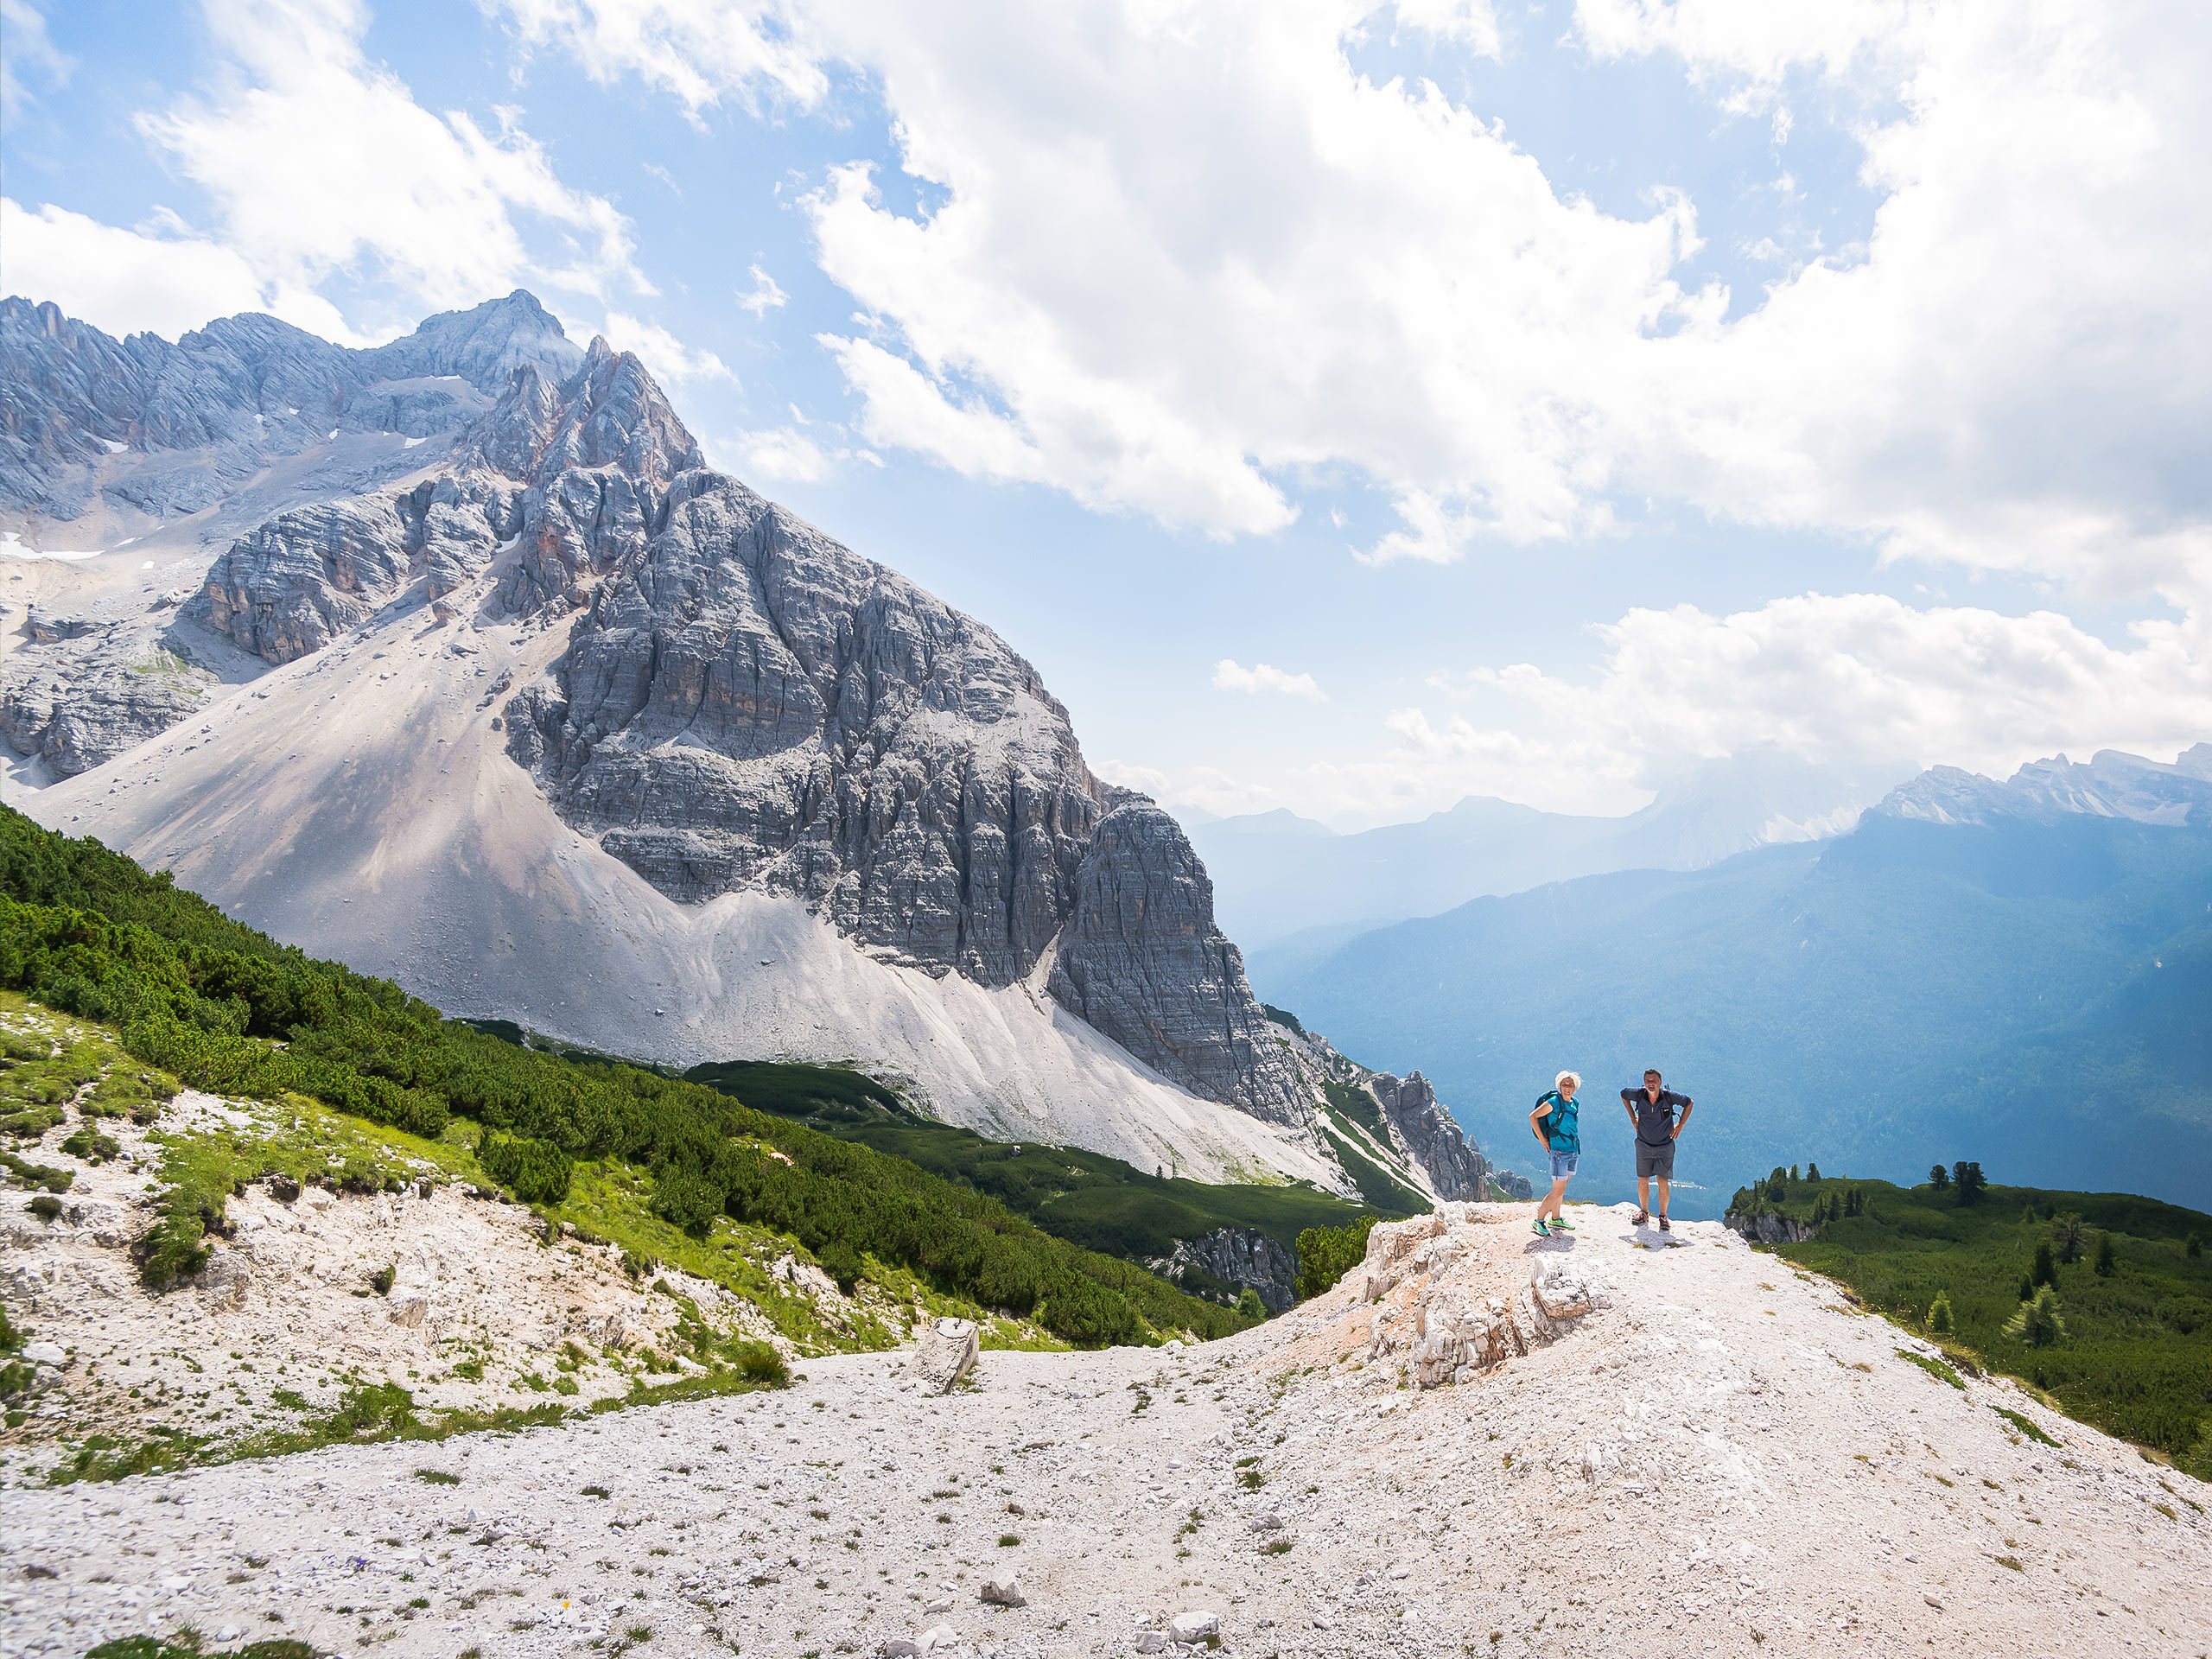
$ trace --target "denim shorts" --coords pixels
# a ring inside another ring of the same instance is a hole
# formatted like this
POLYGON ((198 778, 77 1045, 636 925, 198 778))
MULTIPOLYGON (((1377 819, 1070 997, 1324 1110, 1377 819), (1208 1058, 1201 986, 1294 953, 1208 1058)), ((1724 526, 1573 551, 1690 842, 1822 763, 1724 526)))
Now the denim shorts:
POLYGON ((1568 1179, 1575 1173, 1579 1161, 1579 1152, 1554 1152, 1549 1153, 1551 1179, 1554 1181, 1568 1179))

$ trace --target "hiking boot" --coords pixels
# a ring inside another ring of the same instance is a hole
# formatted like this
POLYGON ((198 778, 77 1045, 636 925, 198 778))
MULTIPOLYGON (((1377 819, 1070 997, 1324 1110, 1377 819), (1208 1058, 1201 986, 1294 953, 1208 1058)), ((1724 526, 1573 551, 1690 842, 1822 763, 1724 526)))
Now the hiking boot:
POLYGON ((1671 1231, 1670 1224, 1666 1216, 1662 1216, 1658 1221, 1658 1228, 1663 1231, 1671 1231))
POLYGON ((1573 1224, 1566 1219, 1563 1215, 1552 1219, 1550 1223, 1550 1230, 1554 1232, 1571 1232, 1574 1230, 1573 1224))
POLYGON ((1648 1211, 1639 1210, 1634 1218, 1631 1225, 1641 1226, 1647 1225, 1650 1218, 1648 1211))
POLYGON ((1550 1232, 1543 1217, 1539 1217, 1532 1219, 1532 1230, 1540 1236, 1550 1236, 1550 1232))

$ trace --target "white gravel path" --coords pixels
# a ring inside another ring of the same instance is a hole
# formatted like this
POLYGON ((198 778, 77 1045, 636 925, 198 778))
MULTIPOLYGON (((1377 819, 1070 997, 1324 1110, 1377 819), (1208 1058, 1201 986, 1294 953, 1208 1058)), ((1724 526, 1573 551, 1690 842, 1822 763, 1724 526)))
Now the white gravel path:
POLYGON ((166 1477, 9 1494, 0 1653, 79 1653, 110 1636, 193 1624, 211 1639, 289 1634, 342 1654, 534 1656, 619 1649, 648 1630, 650 1656, 859 1654, 936 1630, 941 1650, 1037 1656, 1143 1652, 1167 1614, 1215 1611, 1227 1650, 1256 1655, 2206 1654, 2212 1636, 2212 1492, 2004 1386, 1953 1388, 1896 1355, 1906 1336, 1711 1225, 1684 1225, 1676 1249, 1647 1250, 1623 1212, 1584 1210, 1575 1239, 1540 1244, 1500 1205, 1480 1244, 1505 1272, 1534 1253, 1572 1253, 1602 1302, 1559 1338, 1454 1387, 1399 1389, 1392 1367, 1360 1365, 1372 1317, 1346 1287, 1258 1331, 1208 1347, 1067 1355, 985 1353, 976 1387, 939 1398, 918 1393, 887 1354, 808 1361, 790 1391, 622 1413, 518 1435, 346 1448, 166 1477), (1027 1607, 983 1605, 980 1585, 1017 1567, 1027 1607), (1995 1408, 2020 1412, 2063 1443, 2056 1452, 2022 1436, 1995 1408))

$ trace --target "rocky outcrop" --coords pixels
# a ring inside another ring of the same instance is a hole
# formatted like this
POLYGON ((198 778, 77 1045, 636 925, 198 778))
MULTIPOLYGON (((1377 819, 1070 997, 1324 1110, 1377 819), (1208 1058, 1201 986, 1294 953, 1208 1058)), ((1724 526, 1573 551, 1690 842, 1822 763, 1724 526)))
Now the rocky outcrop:
POLYGON ((1388 1073, 1376 1073, 1366 1079, 1365 1088, 1376 1100, 1393 1141, 1408 1160, 1423 1173, 1431 1190, 1439 1199, 1470 1201, 1487 1196, 1479 1189, 1488 1163, 1467 1141, 1463 1130, 1440 1102, 1425 1077, 1417 1071, 1402 1080, 1388 1073))
POLYGON ((8 658, 5 682, 0 685, 0 734, 19 755, 40 757, 51 778, 66 778, 99 766, 200 710, 214 680, 172 653, 149 646, 137 631, 116 623, 68 631, 38 648, 24 648, 8 658))
POLYGON ((1352 1141, 1353 1149, 1408 1185, 1442 1202, 1529 1196, 1526 1182, 1507 1172, 1495 1169, 1471 1141, 1418 1071, 1403 1078, 1370 1070, 1341 1053, 1321 1034, 1307 1030, 1293 1013, 1268 1007, 1272 1035, 1306 1087, 1324 1104, 1334 1133, 1352 1141))
POLYGON ((1124 797, 1099 823, 1076 877, 1072 913, 1061 933, 1048 984, 1055 1000, 1174 1082, 1275 1123, 1302 1126, 1313 1116, 1313 1102, 1275 1041, 1246 979, 1240 951, 1213 924, 1211 882, 1174 818, 1143 797, 1124 797))
POLYGON ((483 571, 505 543, 520 543, 519 556, 499 592, 509 608, 526 611, 567 601, 580 583, 644 550, 649 524, 665 510, 671 479, 699 461, 699 451, 638 362, 596 340, 575 372, 556 387, 527 360, 514 370, 499 401, 461 434, 451 468, 404 493, 314 506, 279 515, 238 542, 215 561, 188 614, 274 664, 316 651, 421 583, 431 600, 454 592, 483 571))
POLYGON ((1406 1380, 1422 1389, 1468 1382, 1481 1373, 1558 1337, 1605 1303, 1609 1287, 1565 1255, 1540 1254, 1529 1260, 1502 1224, 1519 1218, 1484 1205, 1448 1204, 1433 1213, 1371 1230, 1363 1265, 1344 1282, 1355 1286, 1358 1300, 1375 1306, 1367 1323, 1366 1363, 1395 1363, 1406 1380))
POLYGON ((1818 1224, 1801 1223, 1786 1217, 1772 1214, 1749 1217, 1732 1212, 1725 1217, 1725 1226, 1751 1242, 1772 1244, 1803 1242, 1817 1237, 1818 1224))
POLYGON ((695 903, 747 886, 798 895, 888 960, 1001 986, 1027 976, 1060 929, 1103 804, 1062 709, 1031 668, 991 632, 883 568, 860 558, 732 480, 697 473, 677 481, 659 535, 599 584, 554 674, 510 705, 511 753, 537 771, 563 813, 671 897, 695 903))
POLYGON ((1171 1255, 1147 1264, 1173 1280, 1185 1269, 1194 1268, 1238 1290, 1253 1288, 1271 1315, 1281 1313, 1295 1304, 1298 1262, 1295 1254, 1258 1230, 1230 1226, 1178 1243, 1171 1255))

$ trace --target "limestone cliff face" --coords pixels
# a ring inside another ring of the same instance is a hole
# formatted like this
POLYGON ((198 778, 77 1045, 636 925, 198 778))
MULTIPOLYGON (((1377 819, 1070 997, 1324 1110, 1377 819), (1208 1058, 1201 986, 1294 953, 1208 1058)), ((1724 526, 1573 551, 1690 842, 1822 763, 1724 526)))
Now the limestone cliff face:
POLYGON ((511 709, 511 753, 537 772, 563 813, 671 897, 695 903, 747 886, 798 894, 886 958, 1001 986, 1027 976, 1060 929, 1103 804, 1063 710, 1031 667, 992 632, 882 567, 856 556, 733 480, 700 471, 677 480, 657 535, 597 582, 569 650, 547 682, 524 690, 511 709))
POLYGON ((1077 874, 1072 912, 1062 934, 1048 984, 1054 999, 1175 1082, 1273 1122, 1303 1126, 1314 1115, 1312 1097, 1282 1054, 1245 976, 1241 952, 1214 925, 1211 882, 1180 828, 1170 816, 1144 797, 1124 794, 1099 824, 1077 874))
POLYGON ((1420 1071, 1403 1078, 1359 1065, 1283 1009, 1266 1008, 1274 1042, 1289 1060, 1302 1085, 1319 1099, 1329 1123, 1326 1134, 1405 1185, 1440 1202, 1529 1196, 1527 1181, 1510 1172, 1495 1167, 1467 1136, 1420 1071))

